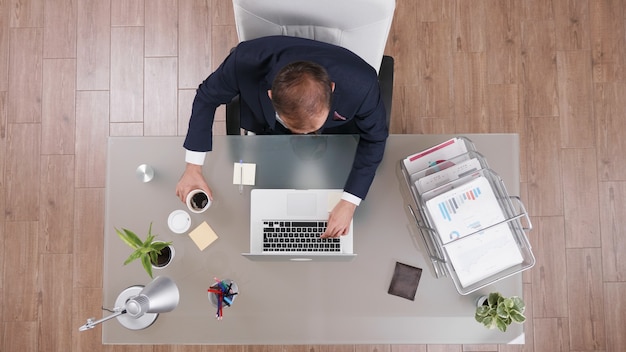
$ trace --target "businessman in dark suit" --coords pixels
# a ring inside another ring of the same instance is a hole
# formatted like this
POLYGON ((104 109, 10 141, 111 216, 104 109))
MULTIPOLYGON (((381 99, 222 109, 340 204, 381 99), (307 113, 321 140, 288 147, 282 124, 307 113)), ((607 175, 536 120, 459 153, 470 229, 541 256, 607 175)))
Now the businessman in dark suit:
POLYGON ((388 131, 386 120, 386 112, 379 89, 376 71, 358 56, 344 48, 313 40, 283 36, 261 38, 240 43, 217 69, 199 87, 194 101, 187 135, 184 144, 187 166, 177 186, 176 193, 182 202, 191 190, 198 188, 204 189, 211 197, 211 191, 202 174, 202 166, 206 152, 212 150, 212 129, 215 111, 218 106, 229 102, 239 94, 241 103, 241 128, 260 134, 358 133, 360 137, 351 171, 345 184, 342 199, 330 213, 327 230, 322 237, 337 237, 346 233, 356 208, 365 197, 373 180, 377 168, 383 157, 388 131))

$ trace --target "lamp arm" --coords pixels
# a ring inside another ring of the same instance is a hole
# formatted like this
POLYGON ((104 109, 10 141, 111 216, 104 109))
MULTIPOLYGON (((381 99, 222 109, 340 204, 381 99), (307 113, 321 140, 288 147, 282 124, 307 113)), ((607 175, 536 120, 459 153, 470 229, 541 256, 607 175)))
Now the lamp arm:
POLYGON ((78 331, 85 331, 91 329, 92 329, 97 325, 101 323, 126 313, 126 309, 119 307, 114 308, 114 313, 106 317, 100 319, 96 321, 93 321, 93 318, 88 318, 86 324, 80 327, 78 331))

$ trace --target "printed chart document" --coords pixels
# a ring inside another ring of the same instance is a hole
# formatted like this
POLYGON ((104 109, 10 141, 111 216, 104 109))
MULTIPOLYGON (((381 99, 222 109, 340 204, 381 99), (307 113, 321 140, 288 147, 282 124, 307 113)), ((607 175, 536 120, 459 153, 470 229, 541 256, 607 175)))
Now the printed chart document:
POLYGON ((473 158, 454 164, 448 165, 444 168, 433 167, 431 173, 415 181, 415 185, 418 192, 422 194, 426 192, 468 175, 469 174, 478 170, 482 167, 477 158, 473 158))
POLYGON ((426 175, 426 169, 434 165, 436 165, 468 151, 465 140, 458 138, 453 138, 449 140, 426 150, 409 156, 403 160, 404 165, 409 175, 411 175, 411 182, 414 182, 418 179, 426 175))
POLYGON ((520 250, 511 230, 507 224, 498 225, 481 232, 476 232, 490 226, 504 221, 505 217, 499 203, 489 182, 484 176, 479 176, 467 182, 434 197, 426 202, 427 209, 462 286, 466 287, 499 272, 522 262, 523 260, 520 250))

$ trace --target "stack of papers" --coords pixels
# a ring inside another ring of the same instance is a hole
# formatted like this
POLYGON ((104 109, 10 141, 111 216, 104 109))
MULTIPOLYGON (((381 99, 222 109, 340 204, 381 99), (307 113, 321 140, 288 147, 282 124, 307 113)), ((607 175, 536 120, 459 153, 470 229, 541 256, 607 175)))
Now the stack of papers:
POLYGON ((507 223, 503 223, 506 219, 489 181, 484 176, 479 176, 458 187, 437 196, 426 202, 426 207, 429 213, 440 238, 462 286, 466 287, 483 279, 522 262, 523 258, 513 234, 507 223))
POLYGON ((481 162, 473 151, 471 145, 461 138, 454 138, 426 150, 409 156, 403 160, 404 168, 408 173, 411 184, 417 194, 438 237, 457 276, 461 286, 467 287, 500 272, 523 262, 522 254, 513 232, 508 223, 491 181, 487 178, 481 162))

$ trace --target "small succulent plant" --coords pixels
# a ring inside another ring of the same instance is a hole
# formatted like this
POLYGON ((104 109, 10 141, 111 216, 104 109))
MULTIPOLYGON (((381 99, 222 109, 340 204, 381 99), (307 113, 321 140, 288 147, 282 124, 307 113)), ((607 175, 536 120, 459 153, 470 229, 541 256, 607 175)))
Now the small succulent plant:
POLYGON ((490 293, 485 303, 476 307, 475 319, 489 329, 497 328, 503 332, 507 331, 507 328, 512 322, 523 323, 526 319, 524 315, 525 303, 520 297, 514 296, 508 298, 504 297, 496 291, 495 293, 490 293))

